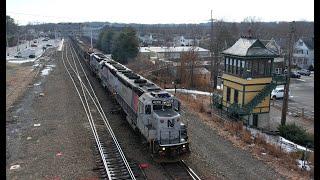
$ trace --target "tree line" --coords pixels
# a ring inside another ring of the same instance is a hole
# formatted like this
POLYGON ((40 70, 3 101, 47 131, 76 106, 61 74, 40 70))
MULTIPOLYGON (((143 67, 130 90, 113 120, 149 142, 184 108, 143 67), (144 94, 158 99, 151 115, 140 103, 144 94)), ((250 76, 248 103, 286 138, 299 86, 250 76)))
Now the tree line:
POLYGON ((139 42, 136 35, 136 31, 132 28, 130 27, 126 27, 128 28, 125 28, 120 31, 114 29, 108 28, 103 29, 99 35, 96 45, 97 48, 107 54, 111 54, 113 59, 123 64, 127 64, 128 62, 133 60, 138 54, 139 50, 139 42))
POLYGON ((19 31, 19 27, 17 23, 16 23, 14 19, 9 16, 6 16, 6 45, 10 47, 11 46, 13 46, 17 44, 18 40, 19 31))

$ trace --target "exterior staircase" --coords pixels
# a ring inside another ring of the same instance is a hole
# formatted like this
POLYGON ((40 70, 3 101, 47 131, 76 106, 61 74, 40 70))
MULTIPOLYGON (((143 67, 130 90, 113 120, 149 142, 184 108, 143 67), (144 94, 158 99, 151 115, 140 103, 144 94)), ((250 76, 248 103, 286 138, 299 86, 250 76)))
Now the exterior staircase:
POLYGON ((272 91, 272 90, 276 88, 276 86, 285 84, 286 82, 286 76, 282 75, 274 75, 270 84, 266 85, 261 91, 261 92, 256 95, 253 99, 242 107, 240 107, 240 105, 236 103, 231 105, 230 106, 228 110, 229 113, 234 114, 241 115, 239 116, 246 115, 252 113, 253 109, 260 103, 268 96, 270 96, 270 94, 272 91))

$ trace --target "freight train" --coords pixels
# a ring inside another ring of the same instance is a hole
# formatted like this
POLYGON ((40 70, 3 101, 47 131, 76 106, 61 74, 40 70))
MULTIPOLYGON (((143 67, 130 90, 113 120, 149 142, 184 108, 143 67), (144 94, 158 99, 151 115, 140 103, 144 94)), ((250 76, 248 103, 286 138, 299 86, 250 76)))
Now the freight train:
POLYGON ((101 82, 102 86, 110 91, 115 97, 118 103, 122 108, 126 115, 126 119, 133 129, 142 135, 147 141, 149 145, 151 153, 155 160, 161 162, 172 162, 180 160, 190 152, 186 125, 181 121, 180 108, 180 101, 171 94, 147 79, 135 73, 131 70, 123 65, 113 60, 109 57, 99 52, 95 52, 86 48, 84 44, 77 39, 72 39, 79 53, 81 52, 83 58, 89 66, 91 70, 101 82))

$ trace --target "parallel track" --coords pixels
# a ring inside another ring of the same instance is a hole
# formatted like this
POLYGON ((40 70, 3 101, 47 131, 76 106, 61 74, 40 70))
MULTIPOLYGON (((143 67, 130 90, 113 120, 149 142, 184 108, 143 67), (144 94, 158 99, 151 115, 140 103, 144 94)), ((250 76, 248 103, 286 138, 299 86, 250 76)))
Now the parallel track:
MULTIPOLYGON (((96 95, 76 53, 72 45, 68 45, 68 41, 66 41, 62 53, 62 58, 64 66, 71 80, 80 99, 89 122, 91 131, 92 131, 95 142, 96 143, 97 153, 101 158, 99 162, 99 168, 101 172, 101 178, 110 179, 136 179, 135 175, 137 172, 136 170, 134 175, 134 173, 121 148, 119 143, 116 138, 106 116, 96 95)), ((131 165, 136 167, 133 169, 137 170, 136 165, 132 164, 131 165)))
MULTIPOLYGON (((166 172, 168 176, 172 178, 173 179, 185 179, 200 180, 199 176, 190 168, 186 165, 186 164, 183 160, 176 163, 162 163, 162 166, 166 172)), ((136 164, 131 165, 134 169, 139 168, 136 164)), ((84 58, 82 54, 78 55, 81 56, 83 60, 84 58)), ((79 62, 80 64, 80 61, 79 62)))
POLYGON ((201 178, 189 167, 187 165, 182 159, 181 161, 174 163, 163 163, 161 164, 164 169, 169 177, 172 179, 177 180, 181 179, 186 180, 200 180, 201 178))

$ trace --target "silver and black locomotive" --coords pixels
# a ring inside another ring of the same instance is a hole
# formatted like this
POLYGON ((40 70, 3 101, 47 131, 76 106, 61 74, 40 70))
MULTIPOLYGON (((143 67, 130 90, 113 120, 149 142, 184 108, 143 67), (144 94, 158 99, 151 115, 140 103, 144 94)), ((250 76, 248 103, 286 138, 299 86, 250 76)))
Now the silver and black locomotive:
POLYGON ((169 161, 175 161, 179 160, 190 152, 186 125, 181 121, 180 108, 180 101, 171 94, 150 81, 135 73, 123 65, 113 60, 108 56, 101 53, 92 52, 86 52, 82 49, 86 58, 84 58, 88 63, 90 68, 95 75, 100 79, 102 86, 109 90, 115 97, 117 101, 126 114, 126 119, 133 129, 139 132, 147 141, 153 156, 157 160, 162 162, 169 161))

